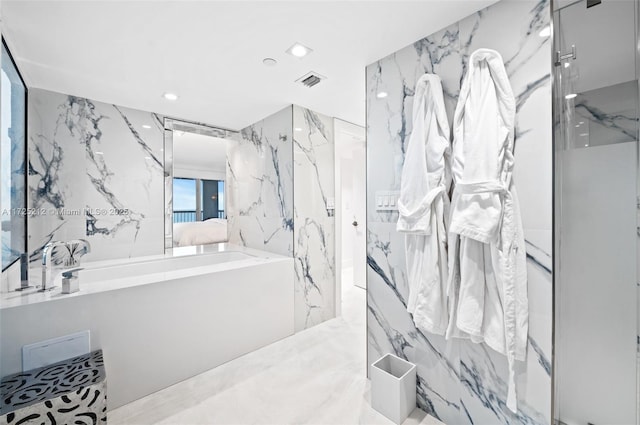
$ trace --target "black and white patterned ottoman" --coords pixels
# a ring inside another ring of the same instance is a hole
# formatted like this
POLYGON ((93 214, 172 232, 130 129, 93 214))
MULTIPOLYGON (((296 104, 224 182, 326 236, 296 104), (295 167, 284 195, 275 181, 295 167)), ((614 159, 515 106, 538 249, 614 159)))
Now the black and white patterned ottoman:
POLYGON ((8 376, 0 381, 0 424, 16 425, 29 424, 62 425, 62 424, 93 425, 106 423, 107 398, 106 394, 107 384, 102 352, 98 350, 91 353, 33 370, 8 376))

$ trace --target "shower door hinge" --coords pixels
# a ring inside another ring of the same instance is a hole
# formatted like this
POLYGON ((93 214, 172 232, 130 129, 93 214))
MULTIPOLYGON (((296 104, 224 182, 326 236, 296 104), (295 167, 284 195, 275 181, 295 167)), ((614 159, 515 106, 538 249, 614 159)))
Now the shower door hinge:
POLYGON ((562 62, 568 59, 570 59, 575 60, 577 56, 576 55, 576 49, 575 45, 571 45, 571 51, 572 52, 563 54, 558 50, 556 53, 556 59, 555 66, 560 66, 562 62))

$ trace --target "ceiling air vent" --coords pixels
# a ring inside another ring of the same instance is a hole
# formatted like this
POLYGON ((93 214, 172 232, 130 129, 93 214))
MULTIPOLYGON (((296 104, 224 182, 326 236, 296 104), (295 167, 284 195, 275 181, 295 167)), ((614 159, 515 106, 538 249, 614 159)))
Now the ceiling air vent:
POLYGON ((299 78, 299 79, 295 81, 298 82, 302 84, 307 87, 312 87, 316 85, 327 78, 317 73, 312 71, 299 78))

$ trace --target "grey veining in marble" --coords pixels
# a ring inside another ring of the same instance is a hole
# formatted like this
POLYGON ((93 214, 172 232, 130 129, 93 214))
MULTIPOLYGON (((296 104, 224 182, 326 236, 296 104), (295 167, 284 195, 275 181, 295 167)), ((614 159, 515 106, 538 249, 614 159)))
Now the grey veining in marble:
POLYGON ((29 217, 29 249, 32 261, 37 260, 44 245, 51 240, 88 239, 92 245, 91 260, 97 260, 163 253, 163 191, 162 118, 154 114, 33 88, 29 93, 29 153, 29 202, 35 213, 29 217))
POLYGON ((295 269, 295 330, 306 329, 335 316, 335 222, 333 211, 328 208, 329 199, 335 197, 334 172, 334 150, 333 119, 305 108, 293 106, 294 143, 294 247, 295 269))
POLYGON ((549 0, 536 1, 499 2, 378 61, 367 67, 367 143, 368 155, 367 196, 368 330, 368 364, 389 351, 418 365, 418 405, 445 423, 551 424, 551 276, 552 170, 551 63, 550 39, 539 36, 539 32, 550 23, 549 0), (436 73, 442 78, 447 114, 451 120, 470 54, 479 47, 498 50, 503 57, 517 103, 515 165, 514 178, 518 192, 527 247, 530 311, 527 361, 517 365, 518 413, 514 414, 506 408, 507 359, 484 346, 460 340, 449 340, 417 330, 406 310, 408 286, 405 268, 404 237, 395 230, 398 212, 375 212, 375 191, 399 190, 402 163, 413 124, 411 115, 414 85, 423 73, 436 73), (385 99, 375 95, 382 91, 389 93, 385 99))
POLYGON ((637 81, 630 81, 581 93, 572 101, 575 102, 575 115, 573 120, 568 124, 574 148, 578 148, 636 141, 638 123, 637 85, 637 81))
POLYGON ((284 255, 293 256, 293 162, 292 107, 288 107, 243 130, 235 143, 229 143, 227 169, 228 183, 227 188, 229 242, 284 255))
POLYGON ((290 106, 241 131, 235 141, 230 143, 227 156, 228 200, 228 225, 230 242, 293 257, 295 261, 295 330, 306 329, 333 317, 335 313, 335 226, 333 212, 329 207, 334 197, 334 139, 332 118, 298 106, 290 106))

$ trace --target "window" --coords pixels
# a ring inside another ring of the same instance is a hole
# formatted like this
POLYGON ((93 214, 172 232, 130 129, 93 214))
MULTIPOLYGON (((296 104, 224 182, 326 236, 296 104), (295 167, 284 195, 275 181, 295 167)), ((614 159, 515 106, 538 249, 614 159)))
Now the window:
POLYGON ((188 178, 173 178, 173 222, 176 223, 200 221, 212 218, 226 218, 224 206, 224 181, 220 180, 190 179, 188 178))
POLYGON ((173 178, 173 219, 174 223, 189 222, 197 221, 196 213, 197 209, 196 192, 197 187, 195 179, 179 178, 173 178))
POLYGON ((226 218, 225 207, 224 199, 225 189, 225 182, 223 181, 217 181, 218 187, 218 218, 226 218))
POLYGON ((2 270, 4 270, 19 258, 22 253, 26 252, 26 116, 26 87, 10 54, 3 39, 2 44, 0 86, 0 125, 1 129, 0 140, 0 222, 1 230, 2 270))

